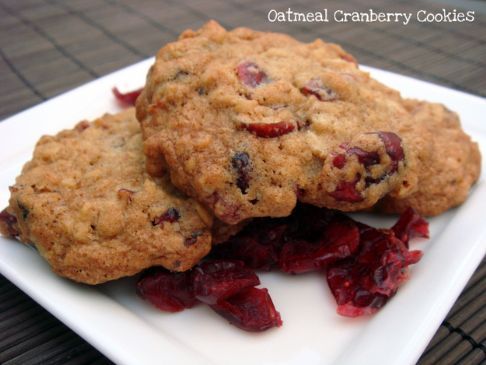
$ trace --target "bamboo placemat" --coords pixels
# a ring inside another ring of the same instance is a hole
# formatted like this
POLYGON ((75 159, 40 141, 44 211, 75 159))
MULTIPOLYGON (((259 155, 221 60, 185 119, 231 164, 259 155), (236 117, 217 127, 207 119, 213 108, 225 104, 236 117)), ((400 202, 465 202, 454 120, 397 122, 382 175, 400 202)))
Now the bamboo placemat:
MULTIPOLYGON (((172 40, 185 28, 197 28, 209 19, 216 19, 226 27, 247 26, 258 29, 288 33, 303 41, 309 41, 317 37, 340 44, 357 57, 360 63, 408 75, 486 97, 486 7, 476 13, 476 20, 471 23, 423 23, 413 22, 405 26, 397 24, 334 23, 318 24, 294 23, 271 23, 266 20, 269 9, 304 11, 328 10, 362 11, 372 8, 376 10, 415 12, 419 9, 434 11, 452 8, 433 1, 339 0, 324 1, 256 0, 143 0, 139 1, 119 0, 0 0, 0 120, 63 92, 115 70, 151 56, 165 43, 172 40)), ((7 280, 0 276, 0 363, 5 365, 22 364, 109 364, 110 361, 38 305, 7 280)), ((419 364, 480 364, 486 362, 486 261, 483 261, 420 359, 419 364)))

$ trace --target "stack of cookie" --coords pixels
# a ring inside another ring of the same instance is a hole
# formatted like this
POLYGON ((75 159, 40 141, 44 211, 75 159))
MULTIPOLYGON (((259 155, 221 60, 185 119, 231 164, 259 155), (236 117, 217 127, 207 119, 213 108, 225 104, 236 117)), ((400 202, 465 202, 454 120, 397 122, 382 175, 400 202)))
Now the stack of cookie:
POLYGON ((359 69, 355 59, 338 46, 318 40, 307 45, 285 35, 259 32, 244 28, 227 31, 212 21, 199 30, 184 32, 178 40, 161 48, 149 72, 144 90, 137 101, 136 112, 131 109, 116 115, 106 115, 93 122, 81 122, 73 129, 39 140, 32 160, 28 162, 12 187, 9 207, 0 214, 0 228, 3 233, 35 245, 56 273, 79 282, 94 284, 134 274, 150 266, 161 265, 172 271, 187 271, 209 252, 212 244, 223 242, 255 217, 287 217, 299 202, 348 212, 371 209, 392 213, 401 212, 410 206, 425 215, 436 215, 463 202, 480 174, 480 155, 478 147, 462 130, 457 115, 441 105, 403 99, 398 92, 381 84, 359 69))

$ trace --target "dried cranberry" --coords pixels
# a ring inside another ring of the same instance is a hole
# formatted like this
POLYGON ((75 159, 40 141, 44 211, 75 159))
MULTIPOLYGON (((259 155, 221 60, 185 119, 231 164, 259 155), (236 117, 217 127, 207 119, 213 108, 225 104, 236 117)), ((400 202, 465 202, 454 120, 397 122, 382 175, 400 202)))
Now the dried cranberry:
POLYGON ((242 261, 230 260, 210 260, 202 263, 194 269, 193 284, 194 291, 196 298, 205 303, 210 305, 215 304, 219 301, 227 298, 239 292, 245 288, 252 287, 260 284, 259 278, 254 271, 246 267, 242 261))
MULTIPOLYGON (((289 217, 281 218, 266 218, 256 219, 225 244, 217 246, 212 252, 212 256, 229 259, 241 259, 249 266, 262 269, 270 269, 278 265, 282 271, 296 274, 310 271, 327 269, 327 280, 338 305, 338 313, 352 317, 376 312, 395 294, 399 286, 407 277, 407 267, 419 261, 422 255, 421 251, 409 251, 403 241, 414 235, 427 236, 427 223, 421 218, 407 211, 392 229, 378 229, 356 222, 342 214, 335 211, 299 204, 289 217)), ((227 315, 233 318, 231 312, 227 315)))
POLYGON ((263 331, 273 327, 279 327, 283 324, 280 315, 276 310, 267 289, 262 289, 251 287, 244 290, 234 295, 211 306, 212 309, 225 318, 232 324, 246 331, 263 331))
POLYGON ((278 257, 276 250, 272 245, 263 244, 257 237, 238 235, 223 245, 219 245, 214 249, 212 254, 216 257, 231 258, 237 258, 244 261, 247 266, 253 269, 269 271, 277 261, 278 257))
POLYGON ((265 72, 260 69, 258 65, 250 61, 246 61, 241 63, 237 66, 236 71, 237 75, 241 82, 247 86, 252 87, 256 87, 263 83, 267 82, 268 78, 265 72))
POLYGON ((237 152, 232 158, 231 163, 232 167, 236 170, 237 174, 237 178, 236 183, 238 187, 243 194, 246 194, 249 187, 249 182, 251 178, 250 173, 251 171, 250 158, 247 152, 237 152))
POLYGON ((290 225, 289 218, 272 219, 266 218, 256 219, 244 229, 234 236, 229 239, 227 243, 215 247, 212 252, 213 256, 219 258, 243 260, 248 267, 257 270, 269 271, 277 264, 280 251, 284 243, 290 239, 294 239, 289 232, 293 229, 290 225))
POLYGON ((15 237, 19 236, 19 232, 17 228, 17 218, 13 215, 8 212, 6 208, 4 210, 0 212, 0 224, 0 228, 4 228, 5 229, 1 229, 1 231, 11 237, 15 237))
POLYGON ((323 101, 332 101, 337 99, 337 94, 330 88, 324 85, 321 79, 314 78, 310 80, 300 89, 301 93, 307 96, 314 95, 318 100, 323 101))
POLYGON ((192 289, 192 280, 190 272, 181 272, 183 273, 170 272, 162 268, 153 268, 145 272, 137 282, 137 292, 139 296, 148 301, 156 307, 164 311, 173 312, 177 312, 194 306, 197 302, 192 289))
POLYGON ((327 270, 327 280, 330 288, 338 304, 338 313, 347 316, 355 316, 373 313, 383 306, 396 292, 399 286, 407 278, 407 266, 418 262, 422 256, 420 251, 409 251, 403 242, 396 238, 392 230, 376 229, 360 223, 360 244, 358 253, 354 256, 334 264, 327 270))
POLYGON ((329 193, 332 197, 338 201, 356 202, 360 202, 364 199, 362 195, 356 190, 356 185, 360 178, 359 174, 354 180, 350 181, 341 181, 333 192, 329 193))
POLYGON ((358 147, 349 147, 346 145, 342 145, 342 146, 346 151, 348 155, 356 155, 358 159, 358 161, 366 167, 366 168, 373 165, 377 164, 381 161, 380 160, 378 152, 374 151, 369 152, 362 149, 358 147))
POLYGON ((342 169, 344 166, 346 162, 346 156, 343 154, 339 154, 335 156, 334 157, 332 162, 333 164, 333 166, 339 169, 342 169))
POLYGON ((422 237, 427 238, 429 237, 428 222, 423 218, 412 208, 408 208, 405 212, 402 213, 399 219, 392 228, 394 232, 396 237, 402 241, 408 248, 408 243, 410 238, 415 237, 422 237))
POLYGON ((171 207, 167 209, 167 211, 158 217, 155 218, 152 223, 153 225, 157 225, 161 224, 165 222, 173 223, 179 220, 180 216, 179 212, 176 208, 172 207, 171 207))
POLYGON ((213 257, 231 259, 236 259, 243 260, 247 266, 257 270, 271 270, 278 262, 282 249, 287 242, 316 242, 323 237, 323 233, 331 219, 335 216, 336 212, 326 209, 322 209, 308 205, 300 204, 295 209, 291 216, 283 218, 264 218, 256 219, 244 229, 234 236, 226 243, 215 247, 212 252, 213 257))
POLYGON ((331 221, 324 229, 322 235, 317 242, 301 241, 293 241, 285 243, 279 257, 279 266, 282 271, 295 274, 319 270, 336 261, 350 256, 358 249, 359 239, 359 231, 357 225, 351 220, 340 217, 331 221))
POLYGON ((124 93, 121 93, 115 86, 112 90, 112 91, 117 100, 121 103, 125 105, 132 106, 134 106, 137 99, 143 90, 143 88, 124 93))
POLYGON ((398 163, 404 159, 404 152, 401 143, 401 138, 396 134, 392 132, 384 132, 382 131, 377 133, 379 137, 385 145, 385 149, 387 153, 392 161, 392 165, 390 169, 390 173, 396 172, 398 169, 398 163))
POLYGON ((258 137, 265 138, 275 138, 287 134, 295 130, 295 125, 289 122, 281 121, 283 122, 271 123, 259 123, 243 124, 243 128, 250 132, 258 137))

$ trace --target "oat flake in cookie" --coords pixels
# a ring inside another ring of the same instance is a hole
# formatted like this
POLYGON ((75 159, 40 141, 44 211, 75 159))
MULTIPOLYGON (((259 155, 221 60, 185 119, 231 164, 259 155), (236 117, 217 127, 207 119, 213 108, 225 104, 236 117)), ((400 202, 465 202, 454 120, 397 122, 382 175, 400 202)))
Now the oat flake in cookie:
POLYGON ((276 217, 289 215, 298 200, 315 205, 349 211, 369 208, 385 195, 404 197, 416 188, 415 155, 409 150, 406 138, 398 134, 398 125, 408 125, 411 119, 398 93, 380 84, 358 69, 353 57, 336 45, 317 40, 308 44, 301 43, 286 35, 258 32, 242 27, 229 32, 213 21, 198 30, 184 32, 177 41, 167 45, 160 50, 147 78, 147 84, 137 103, 137 117, 142 123, 148 172, 156 176, 168 169, 173 183, 183 191, 206 205, 224 222, 234 224, 248 218, 264 216, 276 217))
POLYGON ((24 242, 33 243, 55 272, 76 281, 94 284, 134 274, 152 265, 161 265, 171 270, 180 271, 187 270, 195 264, 210 250, 212 217, 200 205, 176 191, 168 179, 151 177, 146 173, 139 123, 135 120, 134 109, 115 115, 106 115, 92 123, 81 122, 74 129, 63 131, 55 136, 43 136, 36 146, 32 160, 25 165, 21 174, 11 188, 10 205, 0 218, 0 229, 5 235, 17 236, 24 242))

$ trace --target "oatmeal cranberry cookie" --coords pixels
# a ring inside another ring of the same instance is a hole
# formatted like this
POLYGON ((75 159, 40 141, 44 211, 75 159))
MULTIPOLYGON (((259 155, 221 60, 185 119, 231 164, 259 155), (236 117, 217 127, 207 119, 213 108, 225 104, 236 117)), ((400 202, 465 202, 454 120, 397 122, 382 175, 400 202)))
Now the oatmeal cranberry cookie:
POLYGON ((206 205, 224 222, 234 224, 250 217, 289 215, 298 200, 316 205, 348 211, 369 208, 387 193, 396 198, 410 193, 415 187, 414 157, 403 138, 396 133, 399 125, 410 123, 409 114, 402 104, 399 94, 371 79, 368 74, 359 70, 353 58, 336 45, 317 40, 309 44, 303 44, 286 35, 259 32, 244 28, 227 31, 213 21, 197 31, 185 31, 176 42, 168 44, 160 50, 147 78, 147 84, 137 103, 137 116, 143 127, 148 172, 158 176, 168 169, 174 184, 183 191, 206 205))
POLYGON ((2 232, 7 235, 18 236, 21 241, 34 244, 56 273, 76 281, 93 284, 134 274, 149 266, 160 265, 175 271, 182 271, 190 268, 210 250, 212 217, 202 206, 178 192, 166 178, 153 178, 146 174, 140 127, 133 108, 116 115, 106 115, 92 123, 81 122, 74 129, 63 131, 55 136, 43 136, 37 145, 32 160, 25 165, 21 174, 11 188, 10 206, 2 214, 2 232))
POLYGON ((410 147, 418 154, 418 173, 419 179, 417 190, 410 195, 402 199, 386 197, 377 205, 378 210, 389 212, 403 212, 408 207, 412 207, 422 215, 437 215, 464 202, 468 195, 470 188, 479 178, 481 165, 481 157, 477 143, 471 141, 470 137, 462 131, 458 115, 441 105, 414 100, 405 100, 404 104, 413 116, 414 122, 412 129, 404 128, 397 131, 405 138, 410 134, 410 147))

